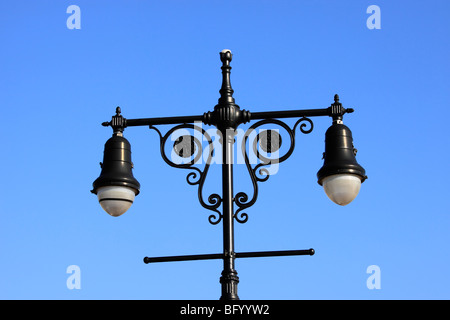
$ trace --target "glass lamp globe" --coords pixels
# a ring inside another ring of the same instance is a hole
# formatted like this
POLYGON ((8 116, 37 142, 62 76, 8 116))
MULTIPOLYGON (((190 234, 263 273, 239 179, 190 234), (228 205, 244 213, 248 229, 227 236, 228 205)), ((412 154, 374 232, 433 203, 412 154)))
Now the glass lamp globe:
POLYGON ((106 212, 112 216, 117 217, 123 214, 130 208, 134 201, 136 192, 134 189, 128 187, 120 186, 107 186, 98 188, 97 193, 98 199, 101 206, 106 212))
POLYGON ((359 176, 351 174, 335 174, 324 178, 322 182, 325 192, 330 199, 335 203, 339 205, 344 206, 348 204, 354 200, 358 194, 360 190, 361 184, 361 179, 359 176))

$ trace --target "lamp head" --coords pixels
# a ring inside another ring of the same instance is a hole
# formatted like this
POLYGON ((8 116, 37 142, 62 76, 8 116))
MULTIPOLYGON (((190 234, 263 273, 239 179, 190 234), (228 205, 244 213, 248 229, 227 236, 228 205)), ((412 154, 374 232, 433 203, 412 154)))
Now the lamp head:
POLYGON ((324 164, 317 174, 318 183, 323 186, 328 197, 334 202, 343 206, 353 201, 359 192, 361 184, 367 177, 364 168, 357 163, 355 156, 357 151, 353 146, 353 139, 350 129, 339 120, 333 122, 332 126, 327 130, 325 140, 324 164))
POLYGON ((131 159, 131 146, 127 139, 124 138, 121 132, 116 131, 111 138, 107 141, 105 145, 103 163, 101 163, 102 170, 100 175, 93 183, 93 188, 92 193, 96 194, 103 209, 109 214, 113 216, 119 216, 129 209, 134 200, 135 196, 139 194, 140 184, 134 177, 132 173, 133 165, 131 159))

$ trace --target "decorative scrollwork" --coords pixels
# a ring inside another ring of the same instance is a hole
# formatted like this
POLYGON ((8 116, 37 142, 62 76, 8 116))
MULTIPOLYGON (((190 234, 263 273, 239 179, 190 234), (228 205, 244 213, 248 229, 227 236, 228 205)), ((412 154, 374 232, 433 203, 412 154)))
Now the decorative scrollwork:
POLYGON ((311 133, 314 127, 312 120, 308 119, 310 118, 303 117, 299 119, 295 124, 292 131, 294 131, 293 132, 295 136, 295 131, 297 126, 301 123, 300 127, 300 131, 304 134, 308 134, 311 133), (308 122, 309 124, 309 129, 304 130, 306 129, 304 128, 308 126, 305 122, 308 122))
POLYGON ((207 218, 211 224, 218 224, 222 218, 222 214, 218 209, 222 202, 222 198, 216 193, 209 195, 207 199, 208 203, 205 202, 203 196, 203 187, 210 165, 214 151, 213 142, 208 133, 202 128, 193 124, 181 124, 171 128, 164 136, 159 129, 152 125, 148 128, 155 130, 158 134, 160 138, 160 150, 163 160, 172 167, 193 170, 186 175, 186 180, 189 185, 198 185, 198 196, 200 204, 205 208, 215 212, 207 218), (188 130, 194 130, 204 137, 208 143, 208 157, 202 171, 196 165, 202 157, 204 149, 201 142, 204 138, 199 139, 196 134, 192 135, 188 130), (166 153, 166 143, 169 137, 178 130, 186 134, 176 138, 173 147, 173 153, 177 156, 168 157, 166 153), (174 162, 172 158, 180 157, 182 161, 174 162))
POLYGON ((258 182, 264 182, 268 180, 270 176, 270 166, 284 161, 290 157, 295 147, 295 132, 298 125, 300 131, 304 134, 309 134, 313 129, 313 122, 308 118, 302 116, 294 125, 292 129, 282 121, 275 119, 266 119, 255 123, 247 130, 242 141, 242 152, 244 156, 246 166, 251 177, 253 189, 253 195, 251 198, 244 192, 238 192, 235 197, 234 201, 238 208, 234 214, 236 221, 240 223, 245 223, 248 219, 248 214, 241 211, 250 207, 256 202, 258 194, 258 182), (257 135, 252 137, 253 141, 253 153, 259 161, 251 161, 247 152, 247 142, 255 129, 268 124, 273 124, 279 126, 287 132, 289 137, 289 145, 288 150, 281 154, 280 153, 282 141, 280 134, 272 129, 260 131, 257 135), (266 154, 264 155, 260 152, 260 148, 266 154))

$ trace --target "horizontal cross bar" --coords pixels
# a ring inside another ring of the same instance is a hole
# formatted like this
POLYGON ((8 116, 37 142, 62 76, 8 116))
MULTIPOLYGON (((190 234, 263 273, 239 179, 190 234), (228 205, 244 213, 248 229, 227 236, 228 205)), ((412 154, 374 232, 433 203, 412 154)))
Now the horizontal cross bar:
POLYGON ((251 120, 275 119, 276 118, 299 118, 304 117, 327 116, 331 116, 330 108, 325 108, 323 109, 314 109, 296 110, 278 111, 256 112, 251 112, 251 120))
POLYGON ((134 126, 143 126, 154 125, 175 124, 188 123, 192 123, 203 120, 203 116, 202 115, 199 115, 195 116, 188 116, 166 117, 151 118, 131 119, 127 119, 126 121, 126 125, 127 127, 134 126))
MULTIPOLYGON (((177 256, 155 257, 146 257, 143 259, 146 264, 150 263, 163 262, 186 261, 199 260, 222 259, 226 256, 223 254, 201 254, 197 255, 187 255, 177 256)), ((281 256, 307 255, 314 255, 315 253, 314 249, 309 249, 305 250, 294 250, 274 251, 252 252, 247 252, 235 253, 235 257, 238 258, 264 257, 281 256)))
POLYGON ((224 255, 222 254, 202 254, 198 255, 188 255, 178 256, 156 257, 145 257, 144 259, 144 263, 149 264, 147 263, 165 262, 182 261, 201 260, 218 259, 222 259, 224 255))
POLYGON ((315 250, 311 248, 312 249, 302 250, 294 250, 274 251, 252 252, 250 252, 236 253, 236 257, 239 258, 263 257, 280 256, 284 256, 305 255, 313 255, 315 254, 315 250))
MULTIPOLYGON (((250 120, 276 119, 277 118, 299 118, 304 117, 327 116, 332 116, 332 111, 330 107, 329 108, 317 109, 292 110, 280 111, 254 112, 250 112, 250 120)), ((199 122, 203 122, 205 116, 201 115, 196 115, 192 116, 161 117, 152 118, 126 119, 125 127, 138 126, 161 125, 189 123, 199 122)), ((353 109, 344 109, 343 112, 348 113, 353 112, 353 109)))

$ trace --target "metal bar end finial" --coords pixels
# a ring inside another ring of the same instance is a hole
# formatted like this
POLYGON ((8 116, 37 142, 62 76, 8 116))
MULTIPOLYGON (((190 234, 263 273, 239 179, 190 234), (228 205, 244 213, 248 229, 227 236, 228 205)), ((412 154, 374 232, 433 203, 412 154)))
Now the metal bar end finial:
POLYGON ((344 114, 346 113, 350 113, 354 112, 354 109, 350 108, 345 108, 343 107, 338 94, 334 94, 334 103, 328 108, 330 113, 329 115, 333 118, 333 123, 343 124, 342 123, 342 119, 344 114))
POLYGON ((118 107, 116 107, 116 115, 113 116, 111 121, 109 122, 103 122, 102 125, 106 127, 111 126, 113 130, 115 135, 122 135, 123 130, 126 126, 126 119, 122 117, 121 113, 121 109, 118 105, 118 107))

